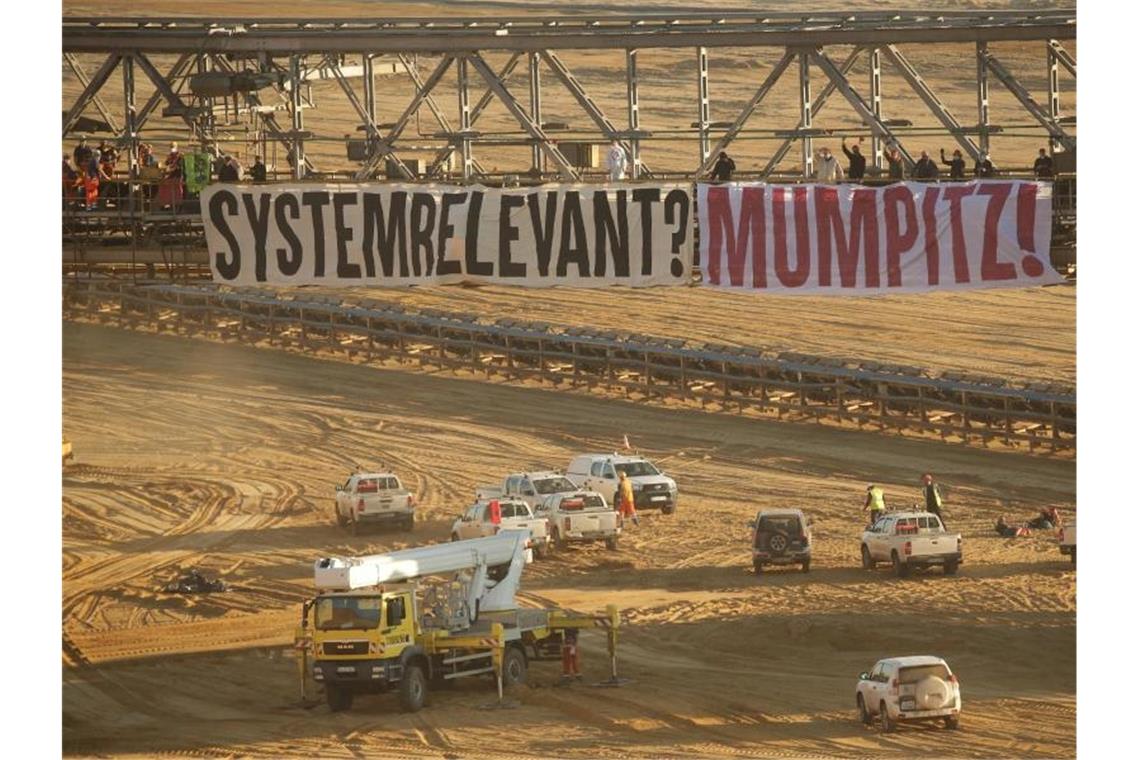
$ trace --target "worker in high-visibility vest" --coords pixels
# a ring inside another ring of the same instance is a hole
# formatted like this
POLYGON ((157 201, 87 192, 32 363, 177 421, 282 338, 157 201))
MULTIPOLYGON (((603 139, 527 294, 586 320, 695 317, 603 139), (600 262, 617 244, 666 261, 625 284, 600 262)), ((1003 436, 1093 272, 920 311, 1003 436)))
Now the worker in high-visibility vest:
POLYGON ((618 489, 619 505, 620 512, 623 518, 631 519, 634 525, 639 525, 639 521, 636 511, 634 494, 632 484, 627 475, 624 471, 619 471, 619 485, 618 489))
POLYGON ((870 510, 871 525, 875 524, 885 511, 884 493, 882 488, 870 483, 867 487, 867 494, 864 507, 864 511, 870 510))
POLYGON ((941 493, 938 484, 935 482, 931 473, 924 473, 922 477, 924 499, 926 511, 934 514, 938 516, 945 528, 945 519, 942 514, 941 510, 943 503, 941 493))

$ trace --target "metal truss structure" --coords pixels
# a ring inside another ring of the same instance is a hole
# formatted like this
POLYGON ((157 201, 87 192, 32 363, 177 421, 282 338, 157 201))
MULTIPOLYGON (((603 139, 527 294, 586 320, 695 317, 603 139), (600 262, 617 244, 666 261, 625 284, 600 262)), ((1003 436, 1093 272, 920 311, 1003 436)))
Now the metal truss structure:
POLYGON ((138 286, 95 279, 68 283, 64 290, 64 317, 149 332, 232 340, 373 365, 394 362, 432 372, 441 370, 570 388, 600 389, 647 401, 666 399, 723 412, 822 421, 854 422, 861 426, 982 445, 993 442, 1051 451, 1076 448, 1076 393, 1071 386, 1048 383, 1013 383, 1001 378, 952 372, 932 373, 920 368, 656 337, 616 330, 602 330, 428 309, 407 309, 387 301, 296 293, 285 297, 274 289, 165 285, 138 286))
POLYGON ((137 177, 134 148, 161 105, 163 116, 179 118, 203 149, 218 151, 219 114, 248 114, 265 142, 273 141, 289 152, 292 175, 298 180, 317 171, 306 151, 305 111, 313 106, 305 87, 319 79, 335 80, 353 110, 364 148, 348 174, 360 180, 380 175, 408 179, 485 180, 490 174, 477 158, 480 146, 529 146, 529 166, 507 171, 535 179, 582 180, 583 162, 563 150, 568 136, 543 118, 544 84, 557 83, 574 99, 592 125, 584 140, 621 142, 632 160, 632 178, 706 176, 717 155, 737 138, 775 85, 785 74, 799 77, 798 123, 767 130, 784 139, 760 175, 771 175, 798 141, 800 148, 799 171, 811 176, 815 118, 835 93, 856 113, 872 137, 869 166, 882 169, 885 146, 895 145, 910 166, 906 127, 884 117, 882 61, 892 64, 941 127, 973 159, 989 151, 991 137, 1001 126, 990 123, 989 78, 1005 86, 1058 152, 1076 151, 1075 120, 1061 116, 1061 71, 1076 78, 1076 62, 1062 44, 1076 37, 1076 9, 1025 11, 820 12, 537 16, 519 18, 327 19, 63 18, 63 60, 84 88, 62 118, 65 140, 89 107, 95 108, 128 157, 131 180, 137 177), (692 161, 684 172, 655 171, 641 159, 642 144, 657 137, 642 126, 638 52, 666 48, 691 50, 696 60, 692 123, 669 129, 670 140, 692 140, 692 161), (710 121, 710 49, 776 48, 784 51, 733 121, 710 121), (902 47, 923 44, 959 44, 966 53, 977 94, 977 115, 953 115, 903 52, 902 47), (565 51, 621 50, 625 52, 626 118, 606 114, 561 57, 565 51), (1041 42, 1049 89, 1041 103, 990 48, 992 42, 1041 42), (425 105, 439 126, 434 157, 419 170, 408 164, 404 135, 408 125, 425 105), (381 74, 411 77, 415 93, 394 123, 378 124, 375 78, 381 74), (478 118, 495 101, 517 122, 518 130, 500 134, 477 130, 478 118), (122 68, 124 119, 116 119, 101 91, 115 69, 122 68), (445 108, 436 96, 440 83, 452 77, 458 97, 454 109, 445 108), (848 75, 861 59, 869 64, 870 78, 863 90, 848 75), (149 80, 155 91, 140 107, 136 101, 136 81, 149 80), (88 74, 78 55, 103 55, 101 66, 88 74), (825 75, 826 86, 812 94, 812 71, 825 75), (489 53, 510 55, 497 70, 486 58, 489 53), (175 58, 165 72, 155 62, 158 55, 175 58), (516 83, 518 69, 525 69, 527 84, 516 83))

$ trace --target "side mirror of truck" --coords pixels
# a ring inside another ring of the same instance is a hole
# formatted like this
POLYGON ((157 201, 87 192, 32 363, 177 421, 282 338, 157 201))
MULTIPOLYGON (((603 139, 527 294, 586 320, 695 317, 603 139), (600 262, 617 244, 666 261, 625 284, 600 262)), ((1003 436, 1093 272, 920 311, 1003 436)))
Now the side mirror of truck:
POLYGON ((344 489, 343 485, 339 484, 335 485, 335 491, 339 493, 343 491, 344 489))
POLYGON ((756 521, 755 520, 752 520, 748 521, 747 526, 750 529, 755 529, 756 525, 756 521))
POLYGON ((868 680, 869 676, 868 672, 863 672, 859 674, 859 681, 868 680))
POLYGON ((532 489, 524 489, 522 493, 526 496, 535 496, 536 492, 532 489))

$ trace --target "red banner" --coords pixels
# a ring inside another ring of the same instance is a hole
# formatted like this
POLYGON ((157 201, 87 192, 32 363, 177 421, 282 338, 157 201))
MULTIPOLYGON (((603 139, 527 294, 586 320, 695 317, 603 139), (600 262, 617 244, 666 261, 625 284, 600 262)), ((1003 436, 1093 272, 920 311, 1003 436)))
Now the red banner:
POLYGON ((701 268, 704 286, 792 294, 859 295, 1042 285, 1063 281, 1050 264, 1052 185, 1028 181, 981 180, 961 183, 899 183, 883 187, 851 185, 780 185, 756 183, 699 184, 697 188, 701 268))

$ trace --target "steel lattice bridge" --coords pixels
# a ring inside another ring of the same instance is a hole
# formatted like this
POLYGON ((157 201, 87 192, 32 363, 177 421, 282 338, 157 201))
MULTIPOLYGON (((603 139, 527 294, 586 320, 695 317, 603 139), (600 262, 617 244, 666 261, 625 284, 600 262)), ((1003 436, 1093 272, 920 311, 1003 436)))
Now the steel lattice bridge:
POLYGON ((775 84, 792 68, 799 81, 798 119, 770 132, 784 139, 760 175, 770 176, 798 142, 803 176, 812 175, 813 117, 835 93, 858 115, 871 136, 870 173, 883 167, 885 146, 897 145, 908 169, 915 161, 906 149, 907 128, 885 117, 881 76, 884 59, 895 67, 944 131, 973 160, 990 150, 990 137, 1001 129, 990 121, 990 80, 1006 87, 1057 153, 1076 154, 1075 120, 1061 116, 1060 75, 1076 76, 1076 63, 1062 43, 1076 38, 1076 10, 760 13, 658 13, 606 16, 531 16, 515 18, 286 19, 282 18, 63 18, 63 59, 85 89, 63 116, 63 139, 77 131, 86 108, 95 106, 129 158, 130 179, 138 178, 134 149, 155 113, 181 120, 202 148, 216 151, 226 130, 220 112, 246 115, 264 142, 278 145, 294 157, 292 175, 299 179, 318 172, 304 145, 316 137, 305 128, 306 84, 319 79, 336 81, 357 118, 356 129, 363 134, 349 177, 473 181, 490 176, 477 157, 477 145, 528 145, 531 165, 510 170, 533 179, 582 180, 588 164, 566 150, 567 134, 543 118, 544 79, 566 89, 589 118, 589 140, 622 142, 632 160, 632 178, 663 177, 641 160, 641 145, 655 136, 640 125, 638 52, 650 49, 691 49, 696 60, 691 122, 676 126, 669 140, 692 141, 692 167, 677 177, 705 177, 717 155, 737 138, 775 84), (733 121, 712 122, 709 113, 709 50, 775 47, 784 50, 733 121), (963 48, 963 77, 974 78, 978 110, 967 118, 952 114, 898 47, 926 43, 957 44, 963 48), (563 51, 624 50, 626 114, 606 114, 560 56, 563 51), (989 48, 990 42, 1040 42, 1049 89, 1037 98, 989 48), (377 123, 377 76, 409 76, 415 91, 394 123, 377 123), (408 160, 406 129, 424 105, 439 126, 434 156, 422 164, 408 160), (479 116, 494 100, 502 104, 519 126, 514 138, 476 130, 479 116), (121 69, 123 107, 112 112, 100 93, 115 69, 121 69), (453 82, 458 101, 448 109, 434 96, 443 81, 453 82), (860 59, 869 63, 870 77, 861 88, 847 76, 860 59), (144 104, 136 101, 136 81, 149 80, 155 91, 144 104), (102 63, 90 74, 77 55, 102 54, 102 63), (495 70, 485 58, 486 53, 509 53, 507 62, 495 70), (812 93, 813 68, 827 78, 822 90, 812 93), (175 58, 170 69, 159 70, 155 57, 175 58))

